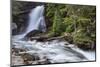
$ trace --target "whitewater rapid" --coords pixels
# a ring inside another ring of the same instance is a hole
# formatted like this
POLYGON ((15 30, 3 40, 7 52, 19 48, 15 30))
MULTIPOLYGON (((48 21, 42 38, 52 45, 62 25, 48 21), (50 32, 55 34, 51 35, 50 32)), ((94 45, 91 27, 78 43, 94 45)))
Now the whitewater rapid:
POLYGON ((28 50, 25 52, 20 52, 23 53, 27 53, 31 55, 34 55, 35 54, 42 59, 44 58, 42 57, 47 57, 51 63, 56 63, 69 62, 73 62, 88 61, 94 61, 95 59, 95 52, 89 51, 84 51, 80 49, 76 46, 72 44, 68 44, 67 42, 63 41, 55 40, 48 42, 49 41, 45 42, 39 42, 35 40, 33 41, 13 41, 13 44, 15 48, 19 48, 23 49, 21 48, 28 50), (65 45, 66 44, 68 45, 65 45))

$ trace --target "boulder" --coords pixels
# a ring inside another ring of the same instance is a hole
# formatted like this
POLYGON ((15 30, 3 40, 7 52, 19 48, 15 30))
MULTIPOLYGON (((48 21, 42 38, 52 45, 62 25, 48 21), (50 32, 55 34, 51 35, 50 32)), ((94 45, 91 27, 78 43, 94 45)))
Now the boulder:
POLYGON ((26 53, 22 53, 24 54, 21 54, 22 59, 23 57, 24 63, 25 64, 31 64, 35 61, 40 59, 37 55, 33 55, 26 53))
POLYGON ((42 32, 38 30, 34 30, 30 32, 25 36, 29 38, 35 36, 36 36, 41 33, 42 33, 42 32))

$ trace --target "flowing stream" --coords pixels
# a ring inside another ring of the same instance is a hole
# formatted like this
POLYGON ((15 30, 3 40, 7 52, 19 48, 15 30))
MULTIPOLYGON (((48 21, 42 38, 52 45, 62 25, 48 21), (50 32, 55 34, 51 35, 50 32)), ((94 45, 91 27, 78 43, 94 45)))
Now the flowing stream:
MULTIPOLYGON (((44 10, 44 6, 43 5, 41 6, 37 6, 36 8, 32 9, 32 10, 29 15, 30 19, 29 20, 29 24, 26 30, 23 34, 17 35, 12 37, 12 47, 17 48, 25 49, 28 50, 24 53, 28 53, 32 55, 36 54, 41 60, 44 59, 45 56, 50 62, 51 63, 59 63, 68 62, 72 62, 87 61, 91 61, 95 60, 95 52, 91 51, 84 51, 80 49, 76 46, 72 44, 70 44, 65 41, 54 40, 45 42, 39 42, 35 40, 33 41, 25 41, 20 39, 24 38, 30 31, 36 30, 40 30, 44 32, 46 32, 46 26, 43 15, 44 10)), ((20 52, 23 53, 25 52, 20 52)))

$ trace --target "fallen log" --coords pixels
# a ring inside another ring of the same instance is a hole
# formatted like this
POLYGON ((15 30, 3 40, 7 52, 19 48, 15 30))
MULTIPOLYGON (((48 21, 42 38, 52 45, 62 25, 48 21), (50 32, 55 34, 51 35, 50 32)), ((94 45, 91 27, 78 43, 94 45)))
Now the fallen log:
POLYGON ((63 39, 65 36, 51 37, 45 36, 35 36, 37 37, 32 37, 28 39, 30 40, 33 41, 31 40, 43 41, 51 41, 52 40, 63 39))
POLYGON ((54 40, 61 39, 65 37, 66 36, 60 36, 56 37, 52 37, 47 39, 47 41, 54 40))
POLYGON ((42 36, 43 37, 39 36, 34 36, 36 37, 31 37, 28 39, 32 41, 33 40, 41 41, 45 41, 49 38, 48 37, 42 36))

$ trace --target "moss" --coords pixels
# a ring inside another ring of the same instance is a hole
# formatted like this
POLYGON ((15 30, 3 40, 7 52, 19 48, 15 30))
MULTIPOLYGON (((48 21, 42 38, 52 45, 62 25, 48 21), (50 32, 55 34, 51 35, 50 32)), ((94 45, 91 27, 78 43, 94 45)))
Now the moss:
POLYGON ((74 44, 75 44, 80 48, 87 50, 92 49, 92 45, 94 45, 93 42, 93 40, 91 40, 91 37, 87 36, 86 33, 79 31, 81 32, 74 33, 73 36, 73 40, 74 44))

